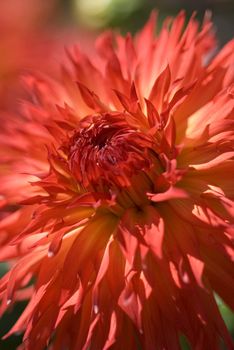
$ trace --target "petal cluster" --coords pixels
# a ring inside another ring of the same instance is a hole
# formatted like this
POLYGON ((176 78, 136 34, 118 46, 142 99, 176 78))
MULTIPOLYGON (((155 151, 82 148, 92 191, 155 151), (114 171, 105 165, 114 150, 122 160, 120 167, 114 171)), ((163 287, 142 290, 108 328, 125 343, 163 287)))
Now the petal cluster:
POLYGON ((110 32, 105 33, 96 40, 96 49, 89 57, 76 46, 67 52, 70 62, 62 66, 62 81, 53 81, 44 77, 28 76, 24 80, 32 98, 21 106, 22 118, 11 118, 6 122, 1 138, 1 196, 4 215, 0 223, 1 237, 0 259, 12 262, 12 268, 0 281, 1 315, 16 301, 30 298, 26 308, 7 336, 20 331, 24 332, 22 350, 43 350, 47 345, 50 350, 144 349, 149 350, 181 350, 180 336, 184 334, 193 349, 220 349, 222 340, 229 350, 233 348, 232 340, 220 315, 214 294, 218 294, 230 307, 234 309, 233 251, 234 197, 233 182, 234 158, 234 78, 233 74, 234 42, 230 42, 216 55, 216 43, 211 23, 207 15, 201 28, 193 16, 185 27, 185 15, 182 11, 175 19, 168 18, 164 23, 159 34, 155 34, 156 17, 153 13, 147 24, 133 39, 129 33, 126 37, 110 32))

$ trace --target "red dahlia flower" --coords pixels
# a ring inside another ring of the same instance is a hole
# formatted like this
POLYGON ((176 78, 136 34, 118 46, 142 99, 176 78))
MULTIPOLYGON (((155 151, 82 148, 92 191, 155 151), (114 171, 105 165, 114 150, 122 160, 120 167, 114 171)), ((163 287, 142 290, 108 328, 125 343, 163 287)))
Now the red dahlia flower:
POLYGON ((167 19, 159 35, 154 36, 154 14, 136 38, 105 33, 97 41, 96 54, 89 58, 77 48, 68 52, 73 68, 63 68, 64 80, 62 84, 31 77, 25 79, 33 99, 24 105, 21 118, 5 120, 1 140, 1 188, 4 217, 1 223, 1 259, 11 262, 11 270, 0 280, 1 314, 19 299, 30 298, 26 309, 8 335, 25 330, 22 349, 41 350, 47 346, 53 350, 118 349, 173 350, 180 349, 179 336, 185 334, 193 349, 220 349, 221 338, 228 348, 232 349, 232 341, 215 302, 214 293, 218 294, 230 307, 234 308, 233 257, 233 172, 234 168, 233 73, 230 66, 233 61, 234 43, 230 42, 209 62, 215 43, 210 21, 206 18, 201 29, 193 17, 184 29, 185 18, 182 12, 175 20, 167 19))

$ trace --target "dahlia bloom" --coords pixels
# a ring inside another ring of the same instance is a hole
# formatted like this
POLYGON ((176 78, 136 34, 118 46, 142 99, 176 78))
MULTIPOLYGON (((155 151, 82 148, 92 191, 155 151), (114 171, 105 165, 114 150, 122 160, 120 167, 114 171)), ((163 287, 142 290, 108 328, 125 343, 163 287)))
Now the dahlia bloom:
POLYGON ((0 255, 1 261, 10 261, 11 269, 0 281, 1 315, 18 300, 30 299, 26 308, 6 337, 16 332, 25 332, 21 349, 42 350, 47 346, 52 350, 142 349, 149 350, 176 350, 181 348, 179 338, 184 334, 193 349, 220 349, 222 340, 228 349, 233 349, 232 340, 221 317, 214 296, 215 292, 234 309, 233 252, 233 223, 234 205, 233 172, 234 168, 233 71, 234 41, 230 42, 215 56, 216 43, 210 20, 206 17, 201 28, 193 16, 185 29, 185 15, 181 12, 174 20, 170 18, 166 20, 159 34, 155 36, 155 13, 134 39, 130 34, 125 37, 109 32, 100 36, 96 43, 96 53, 89 57, 77 47, 67 51, 71 64, 63 67, 63 80, 61 84, 42 77, 25 76, 25 83, 32 97, 22 105, 21 118, 5 120, 1 138, 1 195, 3 210, 1 225, 0 255))

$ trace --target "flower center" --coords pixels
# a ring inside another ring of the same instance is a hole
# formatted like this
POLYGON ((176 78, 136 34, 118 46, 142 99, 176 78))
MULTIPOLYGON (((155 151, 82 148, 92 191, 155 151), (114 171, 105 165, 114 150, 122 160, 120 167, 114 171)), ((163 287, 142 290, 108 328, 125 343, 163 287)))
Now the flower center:
POLYGON ((126 187, 130 186, 132 177, 149 169, 151 165, 151 157, 150 153, 153 149, 153 143, 150 137, 128 124, 123 114, 107 114, 103 115, 95 116, 85 118, 70 140, 68 150, 68 160, 70 170, 80 184, 89 189, 92 187, 96 190, 102 188, 102 190, 106 187, 126 187))

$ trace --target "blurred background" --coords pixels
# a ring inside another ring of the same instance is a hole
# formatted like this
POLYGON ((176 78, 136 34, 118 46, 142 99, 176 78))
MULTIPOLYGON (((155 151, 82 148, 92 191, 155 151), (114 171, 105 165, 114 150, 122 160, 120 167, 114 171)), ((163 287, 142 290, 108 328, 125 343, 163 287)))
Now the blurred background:
POLYGON ((166 16, 175 14, 182 9, 185 9, 189 16, 193 11, 197 11, 198 17, 202 18, 206 10, 208 9, 212 11, 214 21, 217 27, 219 37, 222 44, 233 36, 234 28, 234 0, 162 0, 164 1, 156 0, 77 0, 71 1, 65 0, 63 2, 65 10, 69 6, 68 15, 79 23, 91 28, 115 27, 119 27, 124 31, 128 30, 135 31, 142 26, 142 25, 148 17, 150 12, 154 7, 160 10, 161 20, 166 16))
MULTIPOLYGON (((12 96, 20 98, 24 95, 19 86, 20 75, 25 68, 38 69, 53 76, 57 74, 56 67, 59 67, 59 62, 64 54, 64 47, 76 42, 87 47, 87 43, 101 31, 110 28, 116 28, 123 33, 130 31, 135 33, 145 22, 153 8, 159 9, 159 25, 167 15, 176 15, 181 9, 185 9, 189 17, 193 12, 197 11, 197 17, 202 20, 206 9, 211 10, 220 46, 232 38, 234 33, 234 0, 102 0, 0 0, 0 52, 1 56, 0 67, 0 110, 7 112, 15 108, 12 96)), ((4 335, 12 326, 25 306, 23 301, 0 319, 0 336, 4 335)), ((230 331, 234 334, 234 317, 230 310, 217 298, 220 310, 230 331)), ((15 335, 8 339, 0 341, 0 349, 15 350, 21 341, 21 335, 15 335)), ((1 263, 0 268, 1 277, 7 270, 7 264, 1 263)), ((190 348, 183 337, 181 341, 185 350, 190 348)))

